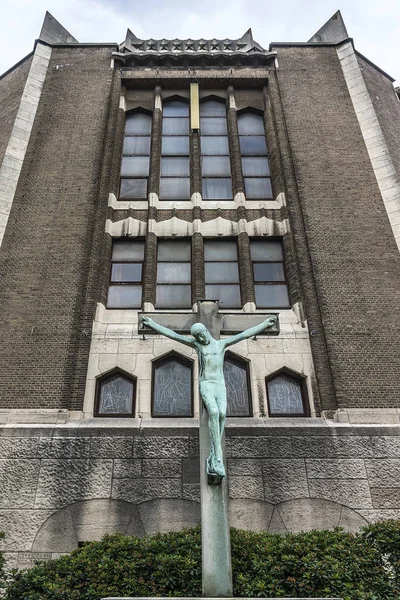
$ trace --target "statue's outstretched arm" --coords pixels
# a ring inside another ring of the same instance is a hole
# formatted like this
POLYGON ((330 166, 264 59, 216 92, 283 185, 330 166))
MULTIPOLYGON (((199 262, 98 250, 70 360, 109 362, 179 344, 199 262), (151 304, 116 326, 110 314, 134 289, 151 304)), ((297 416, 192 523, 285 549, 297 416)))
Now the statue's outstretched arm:
POLYGON ((266 328, 273 326, 278 319, 274 316, 267 319, 261 323, 242 332, 224 340, 221 340, 224 344, 225 347, 235 344, 245 339, 247 339, 257 335, 263 332, 266 328))
POLYGON ((156 332, 176 341, 184 344, 191 347, 195 347, 195 341, 185 336, 179 334, 172 330, 157 323, 149 317, 143 316, 141 319, 142 324, 146 325, 152 329, 156 332))

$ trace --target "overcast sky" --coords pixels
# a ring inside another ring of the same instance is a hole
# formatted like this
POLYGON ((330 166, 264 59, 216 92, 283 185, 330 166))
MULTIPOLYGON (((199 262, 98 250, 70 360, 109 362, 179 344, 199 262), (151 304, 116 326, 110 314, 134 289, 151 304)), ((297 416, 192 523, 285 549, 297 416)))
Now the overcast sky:
POLYGON ((0 0, 0 73, 4 72, 32 50, 34 40, 38 37, 46 9, 80 42, 123 42, 128 27, 140 38, 238 38, 251 26, 254 39, 267 49, 269 42, 293 41, 307 41, 337 10, 341 10, 350 36, 354 38, 356 49, 400 82, 399 50, 400 30, 400 0, 344 0, 340 6, 339 0, 285 0, 267 2, 260 0, 229 0, 225 2, 213 0, 142 0, 0 0))

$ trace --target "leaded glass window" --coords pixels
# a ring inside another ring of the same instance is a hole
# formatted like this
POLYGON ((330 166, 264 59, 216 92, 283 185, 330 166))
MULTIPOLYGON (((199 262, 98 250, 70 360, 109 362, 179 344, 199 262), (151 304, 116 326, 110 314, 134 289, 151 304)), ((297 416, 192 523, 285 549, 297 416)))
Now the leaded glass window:
POLYGON ((167 356, 153 362, 153 374, 152 417, 193 417, 192 388, 192 362, 184 358, 173 353, 167 356))
POLYGON ((285 371, 282 371, 266 380, 269 411, 270 416, 308 416, 308 408, 306 395, 305 378, 285 371))
POLYGON ((96 395, 95 416, 100 416, 104 417, 109 416, 134 417, 136 386, 136 380, 117 370, 99 378, 96 383, 96 395))
POLYGON ((226 113, 225 104, 216 100, 207 100, 200 104, 200 122, 201 144, 202 166, 202 192, 203 200, 227 200, 232 199, 232 188, 226 113))
POLYGON ((108 291, 107 308, 121 309, 140 308, 142 303, 142 285, 144 254, 144 240, 121 238, 113 241, 112 257, 109 288, 108 291))
POLYGON ((241 308, 241 303, 237 246, 236 241, 232 240, 220 240, 206 239, 204 243, 206 297, 207 300, 218 300, 219 308, 241 308))
POLYGON ((273 197, 271 184, 269 164, 266 144, 265 139, 264 125, 262 116, 254 113, 246 112, 238 115, 238 125, 241 155, 242 155, 242 169, 245 186, 246 199, 264 199, 273 197))
POLYGON ((235 358, 231 355, 227 354, 224 363, 224 374, 227 393, 227 416, 234 417, 251 416, 251 402, 249 384, 249 366, 247 362, 238 358, 235 358))
POLYGON ((190 240, 175 239, 170 239, 166 240, 160 239, 158 243, 156 302, 156 308, 191 308, 191 247, 190 240))
POLYGON ((189 104, 183 100, 167 100, 164 104, 163 110, 162 133, 161 168, 160 187, 160 200, 190 200, 190 161, 189 138, 189 104))
POLYGON ((149 172, 149 163, 152 123, 152 116, 148 114, 139 112, 127 114, 126 119, 123 152, 120 175, 120 199, 147 199, 147 187, 149 172))
POLYGON ((288 290, 284 270, 282 245, 280 240, 254 239, 250 239, 250 246, 255 287, 255 294, 256 304, 258 308, 287 308, 290 306, 288 290))

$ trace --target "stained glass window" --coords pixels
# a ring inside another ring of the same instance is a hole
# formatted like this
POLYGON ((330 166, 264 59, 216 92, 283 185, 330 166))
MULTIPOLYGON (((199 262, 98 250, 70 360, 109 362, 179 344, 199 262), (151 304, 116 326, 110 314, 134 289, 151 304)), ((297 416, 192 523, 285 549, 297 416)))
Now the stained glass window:
POLYGON ((97 380, 96 389, 96 401, 95 416, 134 416, 134 406, 136 386, 135 380, 117 371, 113 373, 102 377, 97 380))
POLYGON ((158 240, 156 303, 156 308, 187 308, 191 307, 191 248, 190 240, 163 240, 158 240))
POLYGON ((170 356, 155 362, 153 368, 153 396, 152 417, 189 417, 193 416, 192 399, 192 362, 176 356, 170 356))
POLYGON ((241 308, 241 299, 239 277, 237 245, 235 240, 221 240, 205 239, 204 244, 205 270, 206 299, 213 300, 218 300, 219 308, 241 308))
POLYGON ((305 388, 304 379, 285 372, 282 372, 267 380, 267 391, 270 416, 307 416, 307 404, 305 398, 305 388))
POLYGON ((152 115, 137 112, 126 115, 125 133, 121 168, 120 191, 119 199, 147 199, 147 186, 149 171, 149 162, 152 124, 152 115))
POLYGON ((139 239, 130 239, 122 238, 113 241, 112 259, 109 289, 108 291, 107 308, 119 309, 140 308, 142 303, 142 284, 144 253, 144 241, 139 239))
POLYGON ((251 416, 251 406, 249 386, 248 367, 248 363, 227 355, 224 364, 224 374, 227 393, 227 416, 236 417, 247 416, 251 416))
POLYGON ((288 290, 284 270, 282 245, 280 240, 252 239, 250 242, 250 246, 255 286, 255 294, 256 304, 258 308, 285 308, 290 306, 288 290))

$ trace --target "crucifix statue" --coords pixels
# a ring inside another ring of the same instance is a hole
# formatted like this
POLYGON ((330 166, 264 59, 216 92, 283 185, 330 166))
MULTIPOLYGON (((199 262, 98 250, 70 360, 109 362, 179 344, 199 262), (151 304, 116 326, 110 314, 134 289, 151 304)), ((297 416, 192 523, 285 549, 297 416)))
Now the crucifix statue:
POLYGON ((223 459, 222 442, 227 410, 227 395, 223 369, 225 352, 228 347, 243 340, 256 336, 275 324, 277 320, 275 316, 270 317, 259 324, 228 338, 218 340, 213 337, 203 323, 195 323, 191 328, 192 338, 179 334, 172 330, 157 323, 148 316, 142 316, 142 323, 156 332, 195 349, 199 360, 199 389, 201 398, 207 410, 208 416, 208 423, 211 447, 207 462, 207 473, 209 477, 209 483, 220 483, 226 473, 223 459))
POLYGON ((270 330, 277 322, 277 317, 271 315, 258 324, 230 337, 220 339, 220 326, 221 318, 216 301, 203 301, 198 303, 198 322, 191 327, 191 337, 187 337, 157 323, 147 316, 142 316, 142 323, 156 332, 195 349, 199 360, 199 389, 202 400, 200 411, 200 487, 201 509, 202 567, 202 583, 203 597, 216 598, 233 596, 228 503, 228 489, 224 461, 224 432, 227 404, 227 395, 223 369, 225 352, 228 347, 245 339, 258 335, 264 331, 268 334, 277 333, 270 330))

